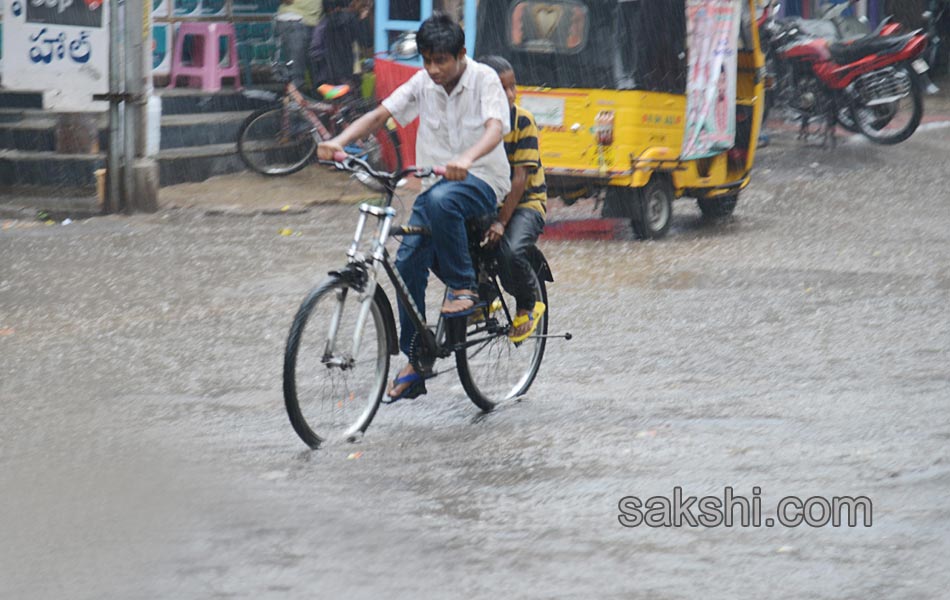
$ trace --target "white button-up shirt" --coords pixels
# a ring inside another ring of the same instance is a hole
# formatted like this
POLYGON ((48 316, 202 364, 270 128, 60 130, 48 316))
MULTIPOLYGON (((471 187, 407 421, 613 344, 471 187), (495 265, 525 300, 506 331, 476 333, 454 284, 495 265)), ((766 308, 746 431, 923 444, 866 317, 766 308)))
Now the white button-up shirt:
MULTIPOLYGON (((444 165, 476 144, 484 134, 487 121, 494 118, 501 122, 503 135, 510 131, 510 112, 506 96, 497 73, 489 67, 466 57, 466 68, 450 96, 442 86, 434 83, 423 68, 381 103, 399 124, 405 126, 419 116, 420 120, 416 141, 416 164, 420 166, 433 166, 444 165)), ((473 163, 469 172, 489 184, 497 195, 496 201, 502 201, 510 189, 510 169, 503 143, 499 143, 493 150, 473 163)))

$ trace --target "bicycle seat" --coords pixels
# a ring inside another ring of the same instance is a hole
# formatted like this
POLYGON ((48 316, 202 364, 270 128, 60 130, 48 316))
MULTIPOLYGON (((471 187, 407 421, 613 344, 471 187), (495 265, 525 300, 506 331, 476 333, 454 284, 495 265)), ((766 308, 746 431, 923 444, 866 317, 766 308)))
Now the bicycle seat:
POLYGON ((483 238, 485 233, 497 217, 497 213, 488 213, 481 215, 466 219, 465 224, 470 243, 479 244, 483 238))
POLYGON ((321 95, 324 100, 333 100, 344 96, 350 92, 350 85, 339 85, 335 86, 328 84, 324 84, 317 87, 317 92, 321 95))

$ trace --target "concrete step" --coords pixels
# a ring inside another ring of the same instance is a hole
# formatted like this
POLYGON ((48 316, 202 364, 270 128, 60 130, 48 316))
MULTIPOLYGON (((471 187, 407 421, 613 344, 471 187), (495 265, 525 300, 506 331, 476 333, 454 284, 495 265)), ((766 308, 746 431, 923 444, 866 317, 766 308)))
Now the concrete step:
MULTIPOLYGON (((164 149, 235 142, 241 124, 252 111, 235 111, 207 114, 188 114, 162 116, 161 148, 164 149)), ((0 149, 7 149, 31 152, 55 152, 55 137, 56 117, 46 113, 27 115, 23 120, 8 123, 0 122, 0 149)), ((100 151, 107 152, 109 139, 106 117, 102 115, 99 125, 99 135, 100 151)))
POLYGON ((272 92, 265 89, 254 89, 237 92, 225 90, 217 93, 201 92, 189 89, 181 89, 169 90, 158 90, 158 94, 162 99, 162 109, 163 115, 174 115, 204 113, 216 113, 238 111, 251 111, 271 104, 276 100, 272 92))
MULTIPOLYGON (((207 112, 222 112, 236 110, 253 110, 273 102, 272 94, 281 88, 277 85, 263 85, 238 91, 225 89, 219 92, 208 92, 187 88, 168 89, 158 88, 155 93, 161 97, 163 102, 163 113, 168 114, 181 114, 207 112)), ((16 91, 0 89, 0 114, 31 109, 43 110, 43 97, 41 92, 16 91)))
POLYGON ((86 155, 62 154, 51 152, 37 152, 5 149, 0 151, 0 186, 7 187, 26 185, 38 185, 51 187, 74 188, 78 187, 95 189, 94 170, 105 167, 106 157, 104 153, 86 155))
MULTIPOLYGON (((30 121, 55 123, 58 116, 57 112, 47 110, 39 108, 0 108, 0 123, 7 123, 32 122, 30 121)), ((108 113, 105 111, 88 113, 95 116, 104 127, 108 121, 108 113)))
POLYGON ((196 182, 203 181, 214 176, 238 172, 247 169, 237 154, 236 142, 218 144, 187 148, 177 148, 160 151, 158 158, 160 172, 159 177, 159 186, 165 186, 188 182, 196 182))
POLYGON ((163 116, 161 132, 161 150, 188 147, 223 144, 236 144, 238 130, 252 110, 197 114, 175 114, 163 116))
MULTIPOLYGON (((43 111, 31 110, 23 114, 20 120, 6 122, 0 121, 0 149, 16 150, 30 152, 55 152, 55 131, 57 124, 57 114, 43 111)), ((100 150, 105 151, 108 140, 107 127, 108 120, 105 114, 96 115, 99 132, 100 150)))
POLYGON ((0 189, 0 218, 27 219, 51 219, 59 222, 66 218, 84 218, 102 214, 102 206, 96 194, 95 188, 82 187, 76 188, 53 188, 45 186, 30 186, 23 185, 0 189))
POLYGON ((41 92, 23 91, 10 90, 0 89, 0 109, 43 109, 43 96, 41 92))
POLYGON ((9 108, 0 108, 0 123, 14 123, 22 121, 31 114, 48 116, 50 113, 46 112, 41 109, 9 108))
MULTIPOLYGON (((42 186, 67 189, 82 188, 95 190, 95 170, 106 167, 106 155, 102 153, 89 155, 67 155, 50 152, 32 152, 16 150, 0 150, 0 188, 10 188, 18 186, 42 186)), ((160 186, 180 183, 201 181, 217 175, 232 173, 247 169, 236 153, 236 143, 232 142, 194 147, 173 148, 161 151, 157 157, 160 170, 160 186)))
POLYGON ((0 149, 27 151, 53 151, 55 146, 55 136, 54 131, 55 121, 41 122, 29 122, 22 121, 14 123, 6 123, 0 122, 0 149))
MULTIPOLYGON (((274 96, 266 90, 249 90, 245 92, 224 91, 217 93, 206 93, 189 89, 159 90, 163 107, 161 149, 158 158, 160 169, 160 185, 199 181, 218 175, 236 172, 245 168, 236 154, 236 137, 241 124, 253 110, 272 104, 274 96)), ((55 153, 56 113, 41 110, 41 96, 36 93, 0 93, 0 188, 38 185, 67 188, 84 187, 94 189, 94 170, 104 168, 108 146, 108 120, 105 112, 97 115, 99 130, 99 153, 90 155, 62 154, 55 153)))
MULTIPOLYGON (((272 103, 276 100, 276 95, 282 88, 277 84, 264 84, 238 91, 225 89, 218 92, 206 92, 189 88, 179 88, 173 89, 161 88, 155 89, 155 94, 162 97, 164 114, 179 114, 254 110, 272 103)), ((0 89, 0 115, 9 114, 27 110, 44 110, 42 93, 6 90, 0 89)))

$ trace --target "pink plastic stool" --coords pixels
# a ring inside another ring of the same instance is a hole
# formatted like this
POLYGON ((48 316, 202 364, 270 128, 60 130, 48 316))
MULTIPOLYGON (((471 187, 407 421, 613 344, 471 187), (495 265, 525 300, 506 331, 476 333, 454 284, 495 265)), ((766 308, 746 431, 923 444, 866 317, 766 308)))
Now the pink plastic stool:
POLYGON ((218 22, 182 22, 177 31, 168 88, 176 88, 177 77, 186 77, 189 85, 193 87, 200 87, 203 91, 218 92, 221 88, 221 82, 223 78, 229 77, 234 79, 234 89, 241 89, 239 64, 237 56, 235 28, 233 24, 218 22), (191 53, 192 61, 189 65, 182 62, 184 38, 190 35, 194 40, 191 53), (228 65, 222 65, 219 47, 221 37, 228 37, 228 65))

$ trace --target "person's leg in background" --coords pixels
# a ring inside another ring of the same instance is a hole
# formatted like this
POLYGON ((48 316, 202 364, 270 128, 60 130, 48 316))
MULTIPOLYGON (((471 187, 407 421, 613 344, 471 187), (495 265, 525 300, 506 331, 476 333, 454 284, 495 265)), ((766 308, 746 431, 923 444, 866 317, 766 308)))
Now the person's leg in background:
POLYGON ((294 84, 302 90, 306 90, 306 73, 310 71, 310 63, 308 51, 314 28, 306 25, 299 21, 277 21, 276 30, 282 49, 281 60, 285 62, 292 60, 291 75, 294 84))

